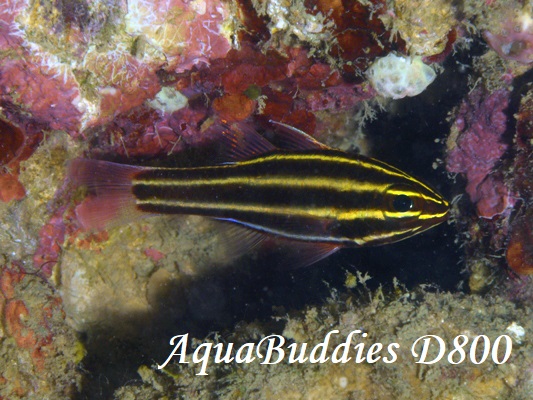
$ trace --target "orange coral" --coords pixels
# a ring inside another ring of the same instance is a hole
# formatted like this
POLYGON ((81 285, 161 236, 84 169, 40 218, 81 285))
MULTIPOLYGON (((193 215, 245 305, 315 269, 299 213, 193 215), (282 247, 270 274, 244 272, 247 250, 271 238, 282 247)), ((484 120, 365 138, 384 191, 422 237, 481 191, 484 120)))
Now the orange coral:
POLYGON ((18 179, 18 175, 4 174, 0 176, 0 201, 7 202, 14 200, 22 200, 25 196, 25 189, 18 179))
POLYGON ((221 118, 230 122, 234 122, 244 120, 252 114, 255 108, 255 101, 243 94, 234 93, 234 94, 230 93, 214 100, 213 105, 213 109, 218 113, 221 118))

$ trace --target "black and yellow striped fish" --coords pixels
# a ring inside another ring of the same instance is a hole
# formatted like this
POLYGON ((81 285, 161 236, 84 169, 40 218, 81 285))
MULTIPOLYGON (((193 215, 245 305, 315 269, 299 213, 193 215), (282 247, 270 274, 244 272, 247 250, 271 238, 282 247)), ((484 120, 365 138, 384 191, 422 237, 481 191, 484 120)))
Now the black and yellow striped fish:
POLYGON ((103 161, 80 159, 72 161, 69 168, 71 180, 80 185, 85 185, 95 195, 77 208, 78 219, 85 228, 103 228, 111 222, 129 220, 141 214, 182 214, 201 215, 238 224, 254 232, 250 243, 255 243, 265 236, 273 236, 289 240, 310 252, 301 264, 309 264, 327 256, 341 247, 353 247, 391 243, 404 239, 424 231, 446 220, 450 204, 432 188, 413 177, 381 161, 347 153, 329 148, 302 132, 284 124, 275 123, 281 128, 279 134, 282 149, 276 147, 257 133, 245 128, 231 128, 220 125, 220 138, 226 145, 231 162, 209 166, 189 168, 165 168, 130 166, 103 161))

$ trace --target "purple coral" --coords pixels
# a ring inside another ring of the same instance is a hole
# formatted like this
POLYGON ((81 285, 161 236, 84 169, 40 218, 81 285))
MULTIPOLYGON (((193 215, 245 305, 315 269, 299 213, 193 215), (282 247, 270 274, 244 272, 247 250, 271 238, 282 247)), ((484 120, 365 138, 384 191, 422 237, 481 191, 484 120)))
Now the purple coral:
POLYGON ((454 128, 458 133, 454 141, 448 144, 447 171, 455 173, 465 173, 468 181, 466 190, 472 201, 476 203, 478 215, 489 219, 500 214, 513 205, 515 201, 501 174, 493 174, 493 169, 509 146, 500 140, 506 129, 507 115, 503 112, 508 106, 510 92, 504 89, 498 90, 487 96, 483 90, 477 89, 471 93, 461 105, 454 123, 454 128))

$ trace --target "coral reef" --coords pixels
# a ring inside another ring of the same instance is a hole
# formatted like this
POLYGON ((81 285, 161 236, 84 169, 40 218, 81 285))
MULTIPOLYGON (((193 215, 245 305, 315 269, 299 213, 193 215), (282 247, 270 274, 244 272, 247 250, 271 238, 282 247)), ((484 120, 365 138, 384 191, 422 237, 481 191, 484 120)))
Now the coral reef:
POLYGON ((400 0, 394 2, 394 14, 386 17, 382 16, 384 20, 393 25, 393 31, 397 32, 406 43, 406 47, 410 55, 417 55, 425 57, 433 56, 444 52, 449 42, 454 40, 450 34, 458 23, 455 19, 452 5, 449 1, 443 0, 434 1, 428 0, 422 0, 410 1, 400 0))
POLYGON ((173 1, 119 3, 99 1, 90 3, 80 2, 78 9, 51 2, 38 2, 28 5, 23 2, 6 2, 0 34, 2 57, 0 64, 0 99, 27 112, 51 129, 65 130, 75 136, 85 128, 108 122, 120 113, 128 111, 154 96, 161 89, 157 73, 161 70, 180 72, 199 64, 208 64, 210 60, 225 56, 230 47, 226 25, 231 19, 227 6, 217 1, 202 1, 186 2, 177 0, 173 1))
MULTIPOLYGON (((494 269, 507 266, 520 275, 531 274, 530 264, 532 219, 528 209, 532 201, 531 180, 531 146, 529 142, 530 108, 530 88, 522 83, 520 76, 528 74, 529 54, 531 46, 531 6, 529 2, 507 2, 495 1, 482 7, 472 2, 466 2, 465 12, 497 54, 490 50, 475 60, 472 81, 474 87, 468 97, 454 113, 454 121, 447 144, 447 171, 466 174, 466 191, 476 206, 477 214, 489 221, 464 220, 467 232, 467 264, 472 273, 470 283, 473 291, 479 291, 478 283, 482 281, 489 286, 494 283, 494 269), (497 262, 500 257, 508 263, 497 262)), ((522 283, 518 282, 514 287, 518 294, 523 292, 522 283)))

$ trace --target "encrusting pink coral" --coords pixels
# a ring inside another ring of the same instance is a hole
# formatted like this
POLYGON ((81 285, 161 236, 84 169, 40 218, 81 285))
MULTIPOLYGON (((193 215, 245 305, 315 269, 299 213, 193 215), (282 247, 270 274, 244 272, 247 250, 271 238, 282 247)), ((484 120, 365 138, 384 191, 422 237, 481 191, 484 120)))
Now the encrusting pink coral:
POLYGON ((461 105, 452 128, 452 134, 448 140, 448 152, 446 167, 449 172, 466 174, 467 182, 466 191, 469 195, 472 202, 476 204, 478 215, 485 218, 491 218, 512 207, 515 201, 502 175, 492 175, 493 169, 509 146, 502 142, 502 136, 506 129, 507 117, 504 111, 508 106, 510 92, 504 89, 498 90, 490 94, 481 89, 475 89, 461 105))

